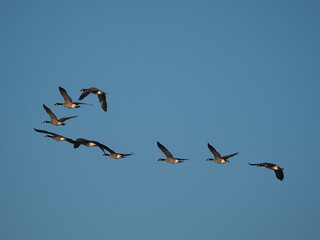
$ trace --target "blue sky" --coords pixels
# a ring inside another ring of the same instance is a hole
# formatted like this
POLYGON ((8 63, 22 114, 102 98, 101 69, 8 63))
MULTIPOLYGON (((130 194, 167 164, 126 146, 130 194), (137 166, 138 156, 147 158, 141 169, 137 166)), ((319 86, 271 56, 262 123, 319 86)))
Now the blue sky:
POLYGON ((318 152, 320 140, 319 133, 320 22, 319 1, 3 1, 0 4, 0 76, 2 80, 1 156, 0 181, 0 238, 8 240, 29 239, 217 239, 314 239, 319 236, 320 194, 317 185, 320 181, 318 152), (99 149, 82 147, 75 150, 69 143, 52 141, 32 129, 43 129, 73 138, 81 137, 99 141, 119 152, 134 153, 133 157, 117 160, 104 157, 99 149), (74 110, 52 105, 62 99, 58 86, 65 88, 74 100, 80 96, 82 88, 97 87, 107 92, 108 113, 101 110, 96 96, 88 96, 84 102, 92 104, 74 110), (240 151, 228 164, 220 165, 204 160, 212 155, 206 146, 209 141, 222 155, 240 151), (43 124, 48 118, 41 104, 47 105, 59 116, 79 115, 59 127, 43 124), (157 161, 163 154, 156 146, 158 140, 177 157, 190 158, 188 162, 174 165, 157 161), (267 162, 277 163, 284 168, 285 178, 281 183, 271 170, 249 166, 248 162, 267 162))

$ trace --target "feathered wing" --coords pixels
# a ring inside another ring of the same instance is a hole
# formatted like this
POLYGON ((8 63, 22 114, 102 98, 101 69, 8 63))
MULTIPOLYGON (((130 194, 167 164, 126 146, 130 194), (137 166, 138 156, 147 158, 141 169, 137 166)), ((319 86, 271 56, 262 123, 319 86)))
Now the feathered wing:
POLYGON ((74 142, 74 148, 78 148, 81 144, 86 144, 84 143, 88 142, 88 140, 81 138, 77 138, 74 142))
POLYGON ((45 105, 43 103, 43 107, 47 113, 51 118, 52 119, 56 119, 57 121, 57 118, 55 114, 45 105))
POLYGON ((107 107, 106 96, 105 94, 100 94, 102 95, 98 95, 99 101, 102 108, 105 112, 107 111, 107 107))
POLYGON ((81 100, 85 98, 85 97, 91 93, 92 93, 92 88, 84 90, 82 94, 80 95, 79 100, 81 100))
POLYGON ((157 144, 159 148, 167 157, 168 158, 174 158, 172 154, 166 149, 168 148, 166 148, 159 142, 157 142, 157 144))
POLYGON ((216 151, 216 150, 213 146, 208 143, 208 147, 211 152, 212 152, 215 158, 221 158, 221 157, 220 153, 216 151))
POLYGON ((65 138, 66 141, 72 144, 76 143, 75 142, 75 141, 69 138, 65 138))
POLYGON ((282 170, 274 170, 275 174, 278 179, 282 181, 284 179, 284 175, 282 170))
POLYGON ((57 134, 43 130, 37 129, 34 128, 34 130, 38 132, 43 133, 54 135, 58 135, 57 134))
POLYGON ((69 117, 65 117, 58 120, 62 122, 63 122, 69 119, 77 117, 78 116, 73 116, 69 117))
POLYGON ((59 90, 65 101, 66 102, 72 103, 73 102, 71 98, 67 93, 65 89, 59 86, 59 90))
POLYGON ((104 145, 100 143, 99 144, 98 146, 102 149, 104 150, 102 151, 106 150, 112 154, 112 153, 116 153, 114 151, 105 145, 104 145))
POLYGON ((238 154, 238 152, 228 155, 221 157, 226 160, 229 158, 234 156, 238 154))
POLYGON ((254 166, 261 167, 265 167, 266 165, 266 163, 258 163, 254 164, 248 163, 249 165, 254 166))

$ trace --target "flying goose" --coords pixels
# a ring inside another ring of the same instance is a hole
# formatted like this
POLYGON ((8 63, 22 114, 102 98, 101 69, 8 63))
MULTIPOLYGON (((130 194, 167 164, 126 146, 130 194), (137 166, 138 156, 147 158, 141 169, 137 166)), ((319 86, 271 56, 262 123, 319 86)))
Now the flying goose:
POLYGON ((188 160, 189 159, 174 158, 172 154, 159 142, 157 142, 157 144, 160 150, 165 154, 167 158, 165 159, 158 159, 158 161, 165 161, 172 164, 180 163, 184 161, 184 160, 188 160))
POLYGON ((266 162, 262 163, 253 164, 249 163, 249 165, 254 166, 261 167, 265 167, 271 170, 274 170, 275 174, 278 179, 282 181, 284 179, 284 175, 282 170, 284 170, 284 169, 275 164, 266 162))
POLYGON ((81 100, 87 96, 88 94, 92 93, 98 95, 98 98, 101 106, 104 111, 106 112, 107 110, 106 94, 106 93, 101 90, 100 90, 96 88, 92 87, 88 89, 81 89, 82 93, 83 92, 79 98, 79 100, 81 100))
POLYGON ((81 144, 82 145, 89 147, 93 147, 96 146, 98 147, 105 153, 104 149, 103 149, 101 144, 97 141, 89 140, 82 138, 77 138, 74 142, 74 148, 78 148, 81 144))
POLYGON ((50 117, 52 119, 49 121, 45 121, 42 123, 52 123, 50 124, 58 126, 61 125, 65 125, 64 121, 65 121, 72 118, 77 117, 77 116, 66 117, 58 119, 57 118, 55 114, 46 106, 43 103, 43 107, 46 111, 50 117))
POLYGON ((53 105, 61 105, 67 108, 71 108, 71 109, 75 108, 79 108, 80 106, 80 104, 87 104, 85 103, 77 102, 73 102, 71 98, 68 94, 66 90, 63 88, 59 86, 59 90, 61 94, 64 99, 64 103, 56 103, 53 105))
POLYGON ((64 136, 59 135, 55 133, 49 132, 44 130, 40 130, 35 128, 33 129, 38 132, 48 134, 44 136, 47 137, 49 137, 57 141, 66 141, 70 143, 74 144, 74 141, 72 139, 64 137, 64 136))
POLYGON ((227 160, 227 159, 234 156, 238 154, 238 152, 228 155, 224 156, 221 156, 219 152, 217 152, 215 148, 208 143, 208 147, 209 149, 213 154, 215 158, 213 160, 212 158, 208 158, 207 161, 213 161, 217 163, 222 164, 230 161, 227 160))
POLYGON ((128 154, 118 153, 117 153, 108 147, 102 144, 100 144, 101 147, 109 152, 109 154, 105 153, 102 155, 107 156, 108 156, 114 159, 118 159, 125 158, 125 157, 133 155, 133 153, 128 154))

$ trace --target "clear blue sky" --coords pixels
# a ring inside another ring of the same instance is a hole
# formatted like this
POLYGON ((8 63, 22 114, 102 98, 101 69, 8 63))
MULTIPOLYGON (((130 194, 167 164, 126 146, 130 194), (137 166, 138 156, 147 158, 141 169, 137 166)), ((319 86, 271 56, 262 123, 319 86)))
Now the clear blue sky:
POLYGON ((294 240, 319 238, 320 232, 319 152, 320 26, 320 3, 315 1, 169 1, 0 1, 0 49, 1 107, 0 238, 5 240, 108 239, 290 239, 294 240), (115 160, 102 156, 100 149, 81 147, 75 150, 68 142, 56 142, 34 131, 33 127, 58 133, 71 138, 82 137, 99 141, 120 152, 136 154, 130 158, 115 160), (83 101, 94 105, 73 110, 52 105, 61 99, 58 86, 64 87, 75 100, 80 96, 80 89, 94 86, 106 91, 109 108, 107 114, 101 110, 96 96, 89 96, 83 101), (57 127, 41 123, 49 118, 41 105, 46 104, 59 116, 79 115, 64 126, 57 127), (228 164, 220 165, 204 160, 212 155, 207 147, 208 141, 223 154, 241 152, 228 164), (165 156, 155 145, 158 140, 176 156, 192 159, 186 163, 173 165, 156 160, 165 156), (248 166, 248 162, 267 162, 276 163, 285 169, 285 178, 283 182, 276 179, 273 172, 267 169, 248 166))

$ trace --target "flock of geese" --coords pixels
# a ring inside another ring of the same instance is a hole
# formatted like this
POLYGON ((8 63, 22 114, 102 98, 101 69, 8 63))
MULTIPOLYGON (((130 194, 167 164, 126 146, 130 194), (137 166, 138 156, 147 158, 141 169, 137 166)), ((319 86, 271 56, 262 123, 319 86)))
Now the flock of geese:
MULTIPOLYGON (((88 147, 97 147, 101 149, 103 153, 103 156, 108 156, 115 159, 120 159, 129 156, 133 155, 133 153, 118 153, 114 151, 107 146, 97 141, 92 140, 88 140, 84 138, 78 138, 74 140, 52 132, 47 131, 34 128, 36 132, 47 134, 45 136, 53 139, 57 141, 66 141, 73 144, 74 148, 78 148, 81 144, 88 147)), ((106 93, 98 88, 91 87, 87 89, 81 89, 82 93, 79 98, 79 101, 82 100, 91 93, 97 95, 102 108, 106 113, 107 109, 106 93)), ((79 108, 83 104, 87 104, 80 102, 74 102, 65 89, 59 86, 59 90, 61 94, 64 99, 64 103, 56 103, 53 105, 60 105, 70 109, 79 108)), ((212 161, 219 164, 223 164, 229 162, 228 159, 238 154, 238 152, 223 156, 211 145, 208 142, 208 147, 212 154, 213 154, 214 158, 208 158, 207 161, 212 161)), ((265 162, 263 163, 253 163, 255 164, 248 163, 252 166, 263 167, 274 171, 276 178, 282 181, 284 178, 283 169, 277 165, 272 163, 265 162)), ((188 159, 179 158, 175 158, 166 147, 159 142, 157 142, 158 148, 165 154, 166 158, 161 158, 157 161, 165 161, 172 164, 180 163, 188 159)), ((49 123, 56 126, 65 125, 64 121, 74 118, 78 116, 63 117, 58 119, 54 113, 46 106, 43 103, 43 107, 52 120, 48 121, 44 121, 43 123, 49 123)))

